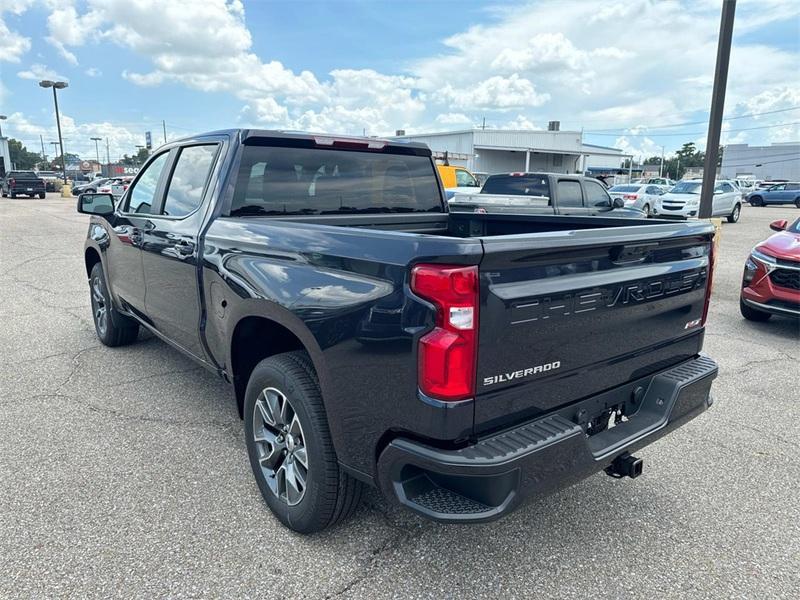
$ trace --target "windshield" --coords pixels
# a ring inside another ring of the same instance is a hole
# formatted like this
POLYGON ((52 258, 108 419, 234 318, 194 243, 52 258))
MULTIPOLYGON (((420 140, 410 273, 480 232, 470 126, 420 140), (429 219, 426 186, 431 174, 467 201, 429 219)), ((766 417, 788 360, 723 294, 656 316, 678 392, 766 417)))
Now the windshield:
POLYGON ((685 194, 700 194, 701 190, 702 184, 701 182, 697 182, 681 181, 676 184, 670 191, 670 193, 685 194))
POLYGON ((609 189, 609 192, 637 192, 641 186, 636 185, 616 185, 609 189))
POLYGON ((539 196, 550 197, 548 177, 540 175, 493 175, 487 179, 481 191, 482 194, 517 195, 539 196))
POLYGON ((443 207, 433 163, 430 156, 317 148, 296 148, 245 146, 235 188, 230 215, 235 216, 434 212, 442 212, 443 207))
POLYGON ((799 217, 796 221, 787 227, 786 231, 793 233, 795 233, 800 234, 800 219, 799 217))

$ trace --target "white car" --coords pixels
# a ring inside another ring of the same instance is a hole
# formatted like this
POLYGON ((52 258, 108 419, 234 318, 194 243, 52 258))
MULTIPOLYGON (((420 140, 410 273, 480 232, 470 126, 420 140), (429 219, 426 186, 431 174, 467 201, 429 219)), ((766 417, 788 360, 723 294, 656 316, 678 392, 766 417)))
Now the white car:
POLYGON ((621 198, 625 204, 625 208, 635 208, 643 211, 648 217, 652 215, 652 210, 665 191, 657 185, 632 183, 634 184, 620 184, 612 187, 607 191, 612 198, 621 198))
MULTIPOLYGON (((699 214, 702 181, 698 180, 679 181, 670 191, 659 198, 653 211, 654 215, 664 218, 697 218, 699 214)), ((715 184, 713 199, 712 212, 712 217, 726 217, 729 223, 737 222, 741 213, 742 196, 741 191, 728 180, 718 180, 715 184)))

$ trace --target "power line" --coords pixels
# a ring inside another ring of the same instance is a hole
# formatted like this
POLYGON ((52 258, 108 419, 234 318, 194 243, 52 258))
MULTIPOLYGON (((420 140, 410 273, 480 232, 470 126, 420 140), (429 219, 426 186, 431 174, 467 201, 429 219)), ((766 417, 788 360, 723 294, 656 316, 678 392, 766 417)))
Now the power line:
MULTIPOLYGON (((796 107, 793 107, 757 113, 753 113, 723 118, 725 121, 741 119, 780 113, 797 110, 800 110, 800 106, 796 107)), ((708 124, 707 120, 701 121, 687 122, 647 127, 649 129, 667 129, 682 126, 701 124, 708 124)), ((621 127, 617 128, 598 129, 595 131, 608 132, 627 129, 631 129, 631 127, 621 127)))
MULTIPOLYGON (((591 135, 611 137, 671 137, 704 135, 706 131, 692 132, 660 133, 653 134, 649 133, 634 134, 632 133, 604 133, 592 131, 585 131, 585 135, 591 135)), ((787 123, 781 123, 756 127, 747 128, 731 129, 723 131, 723 133, 730 133, 765 129, 789 126, 800 125, 800 122, 791 122, 787 123)))
POLYGON ((796 157, 788 159, 777 160, 771 161, 754 161, 743 163, 725 163, 723 158, 723 162, 722 166, 727 167, 752 166, 758 166, 766 164, 783 163, 783 162, 800 161, 800 156, 796 156, 796 157))

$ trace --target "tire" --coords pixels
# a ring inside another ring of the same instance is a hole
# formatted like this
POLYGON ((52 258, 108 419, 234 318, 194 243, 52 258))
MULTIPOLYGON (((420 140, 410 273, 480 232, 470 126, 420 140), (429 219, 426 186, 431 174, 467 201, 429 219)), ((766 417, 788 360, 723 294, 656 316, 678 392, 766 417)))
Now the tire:
POLYGON ((38 194, 38 197, 41 199, 45 199, 46 197, 46 193, 44 192, 42 192, 38 194))
POLYGON ((114 306, 106 285, 102 264, 98 262, 92 268, 89 281, 93 321, 98 339, 106 346, 113 347, 128 345, 135 341, 138 335, 139 326, 136 321, 118 312, 114 306))
POLYGON ((16 199, 17 195, 14 193, 10 193, 10 198, 12 199, 16 199))
POLYGON ((754 196, 749 199, 749 203, 753 206, 763 206, 763 199, 759 196, 754 196))
POLYGON ((800 208, 800 198, 796 198, 794 203, 797 208, 800 208))
POLYGON ((364 485, 343 471, 339 466, 330 433, 317 377, 308 355, 302 350, 268 357, 257 364, 250 377, 245 394, 244 415, 247 450, 253 473, 262 496, 272 512, 286 527, 302 534, 318 532, 348 517, 359 505, 364 485), (300 456, 306 459, 305 469, 300 456), (296 482, 294 486, 289 485, 290 479, 296 482))
POLYGON ((651 216, 651 209, 649 204, 645 204, 643 208, 643 210, 646 216, 646 218, 650 218, 651 216))
POLYGON ((734 223, 738 222, 740 215, 741 209, 741 205, 737 203, 734 207, 732 213, 726 217, 729 223, 734 223))
POLYGON ((6 191, 2 191, 2 197, 4 198, 8 197, 8 193, 6 191))
POLYGON ((764 322, 769 320, 773 316, 769 313, 758 310, 751 307, 747 305, 740 299, 740 311, 743 317, 748 320, 758 322, 764 322))

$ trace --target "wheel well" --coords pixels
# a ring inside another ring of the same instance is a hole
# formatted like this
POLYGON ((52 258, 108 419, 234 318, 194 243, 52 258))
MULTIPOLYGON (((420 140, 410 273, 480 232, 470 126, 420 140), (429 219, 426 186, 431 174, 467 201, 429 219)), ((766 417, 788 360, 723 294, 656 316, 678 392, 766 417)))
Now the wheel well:
POLYGON ((263 359, 274 355, 295 350, 305 350, 303 343, 288 329, 274 321, 262 317, 252 316, 243 319, 237 323, 233 335, 231 345, 231 367, 236 399, 240 417, 243 417, 243 409, 245 392, 250 375, 255 366, 263 359))
POLYGON ((100 257, 97 251, 92 248, 88 248, 85 253, 85 262, 87 277, 89 277, 94 266, 101 261, 100 257))

